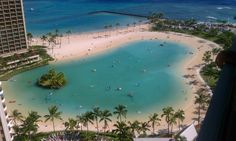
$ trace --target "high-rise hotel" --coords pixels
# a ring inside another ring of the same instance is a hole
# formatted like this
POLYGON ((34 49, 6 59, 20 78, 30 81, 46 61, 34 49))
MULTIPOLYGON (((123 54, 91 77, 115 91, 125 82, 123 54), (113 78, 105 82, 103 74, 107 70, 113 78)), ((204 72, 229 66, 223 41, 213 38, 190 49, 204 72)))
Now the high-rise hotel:
POLYGON ((25 21, 23 9, 23 4, 22 0, 0 0, 0 57, 8 56, 12 55, 16 53, 21 53, 26 52, 28 47, 27 46, 26 34, 25 21))

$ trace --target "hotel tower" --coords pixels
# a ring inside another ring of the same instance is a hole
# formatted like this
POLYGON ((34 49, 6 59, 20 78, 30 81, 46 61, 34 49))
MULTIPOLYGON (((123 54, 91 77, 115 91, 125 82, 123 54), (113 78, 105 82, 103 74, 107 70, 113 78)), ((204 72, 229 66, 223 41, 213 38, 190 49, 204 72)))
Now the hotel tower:
POLYGON ((27 47, 26 32, 24 15, 23 8, 23 4, 22 0, 0 0, 0 57, 3 57, 12 55, 16 53, 22 53, 27 51, 27 47))

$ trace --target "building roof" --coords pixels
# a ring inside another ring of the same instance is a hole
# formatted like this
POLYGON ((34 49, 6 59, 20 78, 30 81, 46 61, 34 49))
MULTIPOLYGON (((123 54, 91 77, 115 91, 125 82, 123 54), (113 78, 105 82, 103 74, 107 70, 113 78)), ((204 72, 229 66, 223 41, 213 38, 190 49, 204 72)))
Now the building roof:
POLYGON ((172 139, 170 138, 134 138, 134 141, 169 141, 172 139))
POLYGON ((196 139, 197 135, 198 135, 194 125, 193 123, 190 125, 180 133, 181 138, 182 137, 184 137, 188 140, 186 141, 194 141, 192 140, 196 139))

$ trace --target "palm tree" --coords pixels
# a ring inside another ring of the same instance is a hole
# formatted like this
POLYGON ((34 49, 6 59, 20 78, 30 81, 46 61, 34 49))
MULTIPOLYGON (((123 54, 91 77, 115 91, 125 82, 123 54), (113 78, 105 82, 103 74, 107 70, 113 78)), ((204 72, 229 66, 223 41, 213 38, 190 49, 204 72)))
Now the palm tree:
POLYGON ((84 117, 81 115, 77 115, 76 117, 78 125, 76 126, 80 127, 80 130, 83 131, 83 125, 85 124, 84 117))
POLYGON ((54 35, 50 32, 46 34, 47 39, 48 43, 48 46, 50 46, 50 42, 51 43, 49 39, 54 35))
POLYGON ((177 118, 176 118, 175 114, 174 114, 170 116, 169 124, 171 125, 171 135, 173 132, 173 124, 174 126, 177 122, 176 123, 177 118))
POLYGON ((168 136, 170 132, 170 119, 173 114, 174 111, 172 107, 167 107, 162 109, 163 113, 161 116, 162 117, 166 116, 165 117, 165 119, 167 123, 168 127, 168 136))
POLYGON ((49 40, 48 38, 49 46, 51 43, 52 47, 52 53, 53 55, 53 51, 55 44, 56 46, 56 37, 54 36, 50 36, 49 40))
POLYGON ((55 36, 59 36, 59 30, 57 28, 55 31, 55 36))
POLYGON ((27 38, 29 46, 30 45, 33 37, 32 33, 27 33, 27 38))
POLYGON ((55 35, 56 44, 58 44, 58 39, 57 41, 58 38, 57 37, 61 36, 59 34, 59 30, 57 28, 55 31, 54 37, 55 35))
POLYGON ((198 119, 197 117, 198 125, 200 125, 201 115, 201 110, 205 107, 209 100, 209 97, 202 93, 200 93, 196 95, 195 98, 195 102, 193 103, 198 104, 197 111, 198 119))
POLYGON ((103 110, 105 111, 101 111, 101 114, 99 122, 105 121, 104 122, 104 127, 103 128, 105 133, 105 130, 108 126, 108 122, 109 122, 113 121, 109 118, 113 115, 112 114, 109 110, 103 110))
POLYGON ((140 127, 140 131, 143 132, 143 135, 146 135, 146 131, 149 131, 149 127, 148 122, 142 122, 140 127))
POLYGON ((48 108, 49 114, 44 116, 46 118, 45 121, 46 123, 48 120, 52 121, 53 126, 53 130, 55 133, 55 122, 54 124, 55 119, 59 119, 62 120, 61 116, 62 112, 58 112, 58 107, 56 106, 52 106, 48 108))
POLYGON ((42 40, 44 46, 45 41, 47 41, 47 36, 43 35, 39 38, 42 40))
POLYGON ((69 30, 65 33, 68 35, 68 43, 70 43, 70 34, 72 33, 71 30, 69 30))
POLYGON ((117 121, 116 125, 115 123, 114 126, 115 128, 112 132, 116 134, 118 136, 119 140, 120 141, 129 141, 133 140, 132 138, 132 134, 130 130, 130 127, 127 126, 125 122, 121 121, 122 122, 117 121))
POLYGON ((113 114, 117 115, 117 119, 119 119, 120 123, 122 121, 122 117, 126 118, 127 112, 128 112, 125 106, 121 105, 117 105, 119 106, 115 107, 115 112, 114 110, 113 114))
POLYGON ((77 121, 72 118, 69 118, 67 122, 64 123, 64 124, 66 128, 66 130, 70 129, 68 130, 72 131, 76 128, 77 122, 77 121))
POLYGON ((11 116, 11 117, 13 121, 15 126, 17 126, 17 121, 20 121, 21 122, 23 118, 23 115, 16 109, 12 111, 11 116))
POLYGON ((154 135, 155 133, 155 125, 160 123, 157 121, 161 121, 161 119, 159 118, 157 113, 153 113, 155 114, 149 116, 149 120, 148 123, 151 123, 152 131, 154 135))
POLYGON ((125 25, 127 26, 127 29, 129 29, 130 24, 125 25))
POLYGON ((120 25, 120 24, 121 23, 117 22, 116 25, 117 29, 120 25))
POLYGON ((93 108, 93 111, 92 111, 94 119, 96 123, 97 134, 99 131, 99 127, 98 120, 100 119, 97 119, 101 117, 101 111, 99 107, 97 107, 93 108))
POLYGON ((112 24, 108 25, 108 27, 110 30, 110 35, 112 32, 112 25, 110 25, 112 24))
POLYGON ((136 22, 133 22, 133 31, 135 31, 136 22))
POLYGON ((59 43, 60 46, 59 46, 61 49, 62 40, 63 34, 61 34, 58 36, 60 37, 59 40, 60 38, 59 43))
POLYGON ((185 114, 183 110, 181 109, 180 109, 176 112, 175 112, 174 116, 175 114, 175 116, 178 120, 178 125, 180 131, 180 129, 181 123, 181 121, 182 123, 185 118, 185 114))
POLYGON ((31 140, 31 136, 37 133, 38 129, 38 127, 39 127, 37 123, 40 121, 40 117, 42 116, 38 115, 38 113, 34 111, 31 111, 23 122, 24 123, 20 126, 23 127, 19 130, 21 131, 23 135, 27 135, 28 136, 28 140, 31 140))
POLYGON ((133 137, 135 137, 135 133, 136 131, 139 135, 141 130, 141 125, 139 124, 142 124, 138 121, 136 120, 132 122, 128 121, 129 126, 133 135, 133 137))
POLYGON ((109 28, 106 24, 104 27, 105 31, 105 36, 106 34, 106 30, 109 28))
POLYGON ((206 64, 210 64, 208 63, 212 62, 211 56, 211 52, 210 51, 206 51, 204 54, 203 58, 202 59, 206 64))
POLYGON ((86 133, 86 137, 87 137, 89 128, 89 123, 93 124, 94 116, 93 117, 93 112, 87 112, 83 114, 82 113, 83 124, 87 129, 86 133))

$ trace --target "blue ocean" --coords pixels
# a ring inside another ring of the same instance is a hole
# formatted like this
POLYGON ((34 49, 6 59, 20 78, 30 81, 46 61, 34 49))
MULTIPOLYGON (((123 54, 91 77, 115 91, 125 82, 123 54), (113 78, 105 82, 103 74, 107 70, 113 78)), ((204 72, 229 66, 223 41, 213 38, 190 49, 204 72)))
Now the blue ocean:
POLYGON ((27 32, 31 32, 35 35, 40 35, 48 33, 53 31, 57 29, 63 32, 70 30, 74 33, 78 33, 103 30, 105 25, 112 25, 114 28, 117 22, 122 26, 126 26, 127 24, 140 23, 145 22, 145 18, 134 17, 121 15, 100 13, 101 14, 88 14, 95 11, 105 11, 121 12, 133 14, 137 14, 147 16, 154 12, 160 12, 164 13, 167 18, 184 19, 188 18, 192 18, 196 19, 200 21, 204 21, 225 20, 232 23, 236 22, 233 18, 236 14, 236 0, 24 0, 24 6, 27 28, 27 32))

